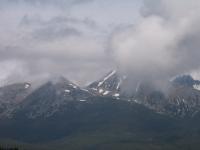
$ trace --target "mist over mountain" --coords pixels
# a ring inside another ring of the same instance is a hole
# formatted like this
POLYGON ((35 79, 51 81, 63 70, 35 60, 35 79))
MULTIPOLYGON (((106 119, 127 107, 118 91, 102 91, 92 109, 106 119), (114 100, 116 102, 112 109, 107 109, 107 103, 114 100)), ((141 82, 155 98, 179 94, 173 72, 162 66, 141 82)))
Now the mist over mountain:
POLYGON ((199 43, 200 39, 200 0, 152 0, 108 0, 104 1, 98 0, 0 0, 0 149, 15 147, 30 150, 56 150, 60 149, 79 150, 147 150, 197 150, 200 146, 200 61, 199 43))

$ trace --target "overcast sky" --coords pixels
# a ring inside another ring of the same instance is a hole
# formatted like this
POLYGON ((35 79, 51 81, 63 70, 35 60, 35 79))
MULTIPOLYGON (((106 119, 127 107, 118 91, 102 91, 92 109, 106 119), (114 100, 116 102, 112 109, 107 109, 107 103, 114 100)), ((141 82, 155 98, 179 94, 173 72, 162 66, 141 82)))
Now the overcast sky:
POLYGON ((200 23, 200 1, 194 0, 131 0, 0 0, 0 84, 6 84, 7 82, 30 81, 62 75, 79 84, 84 85, 99 78, 110 70, 116 68, 126 71, 134 72, 136 76, 144 76, 159 77, 167 77, 188 72, 195 72, 197 77, 200 64, 199 57, 200 59, 200 31, 199 27, 200 23))
POLYGON ((134 23, 138 15, 138 11, 140 2, 132 0, 108 0, 104 1, 100 0, 0 0, 0 79, 1 83, 9 82, 13 82, 26 79, 31 80, 36 78, 62 75, 69 78, 74 81, 81 84, 85 84, 100 77, 111 69, 116 67, 112 59, 109 55, 109 51, 107 47, 108 40, 115 29, 122 26, 126 26, 134 23))

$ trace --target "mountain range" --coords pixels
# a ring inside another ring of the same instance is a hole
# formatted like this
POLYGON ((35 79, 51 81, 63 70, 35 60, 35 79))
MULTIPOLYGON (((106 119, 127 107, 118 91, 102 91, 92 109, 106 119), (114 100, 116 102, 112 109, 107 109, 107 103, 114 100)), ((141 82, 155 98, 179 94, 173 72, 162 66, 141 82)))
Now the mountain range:
POLYGON ((38 87, 34 87, 32 83, 19 83, 1 87, 0 90, 0 139, 10 139, 22 142, 33 143, 47 143, 48 147, 44 146, 36 149, 57 149, 58 145, 64 145, 65 148, 74 149, 122 149, 123 145, 127 149, 132 149, 134 145, 140 149, 144 149, 148 147, 150 149, 167 149, 188 148, 192 148, 198 146, 198 139, 200 135, 200 81, 194 79, 189 75, 179 75, 168 81, 168 91, 164 92, 155 87, 153 83, 149 82, 144 82, 138 81, 137 85, 132 87, 125 87, 129 81, 129 76, 120 74, 117 70, 113 70, 99 80, 92 83, 85 87, 81 87, 62 77, 55 78, 43 84, 38 87), (52 146, 51 141, 54 141, 52 146), (76 146, 76 141, 79 142, 76 146))

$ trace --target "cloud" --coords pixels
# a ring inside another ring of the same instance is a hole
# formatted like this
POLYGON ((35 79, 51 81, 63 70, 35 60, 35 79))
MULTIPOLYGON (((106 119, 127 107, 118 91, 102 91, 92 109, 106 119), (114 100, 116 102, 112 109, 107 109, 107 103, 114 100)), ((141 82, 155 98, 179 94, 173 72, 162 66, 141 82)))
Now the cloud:
POLYGON ((80 3, 87 2, 85 1, 58 1, 54 0, 48 1, 24 1, 20 0, 11 2, 5 1, 1 1, 0 3, 5 3, 2 10, 0 8, 0 20, 1 18, 0 27, 0 66, 7 66, 5 67, 1 67, 0 82, 6 80, 6 82, 10 82, 33 81, 37 80, 41 77, 47 78, 58 75, 62 75, 70 79, 83 85, 94 80, 102 74, 110 70, 112 64, 105 52, 104 47, 104 40, 101 36, 100 28, 92 19, 83 17, 81 18, 73 17, 65 10, 57 6, 54 7, 53 3, 60 3, 58 4, 67 3, 71 6, 80 3), (45 7, 36 6, 36 3, 40 3, 40 5, 44 5, 45 7), (20 73, 12 69, 20 70, 20 73), (34 3, 34 5, 29 5, 30 3, 34 3))
POLYGON ((31 28, 33 37, 38 40, 58 40, 61 38, 75 36, 81 36, 85 32, 88 30, 93 30, 97 29, 98 31, 98 26, 94 21, 87 18, 85 19, 80 19, 64 16, 57 16, 53 17, 48 20, 43 20, 40 18, 39 18, 36 16, 25 15, 21 20, 20 22, 20 26, 23 28, 31 28))
POLYGON ((77 30, 71 27, 58 28, 52 27, 44 27, 46 28, 41 28, 37 30, 36 29, 33 33, 33 37, 38 40, 55 40, 53 39, 59 40, 61 38, 75 36, 80 36, 81 34, 82 33, 77 30))
MULTIPOLYGON (((141 11, 137 12, 139 6, 140 0, 130 1, 132 0, 119 1, 109 0, 107 1, 87 0, 12 0, 12 1, 2 0, 0 3, 0 65, 6 64, 3 62, 10 62, 24 65, 17 65, 26 73, 26 78, 59 74, 63 75, 83 84, 96 79, 112 68, 116 65, 121 71, 131 73, 137 81, 149 78, 149 80, 158 79, 167 79, 175 75, 198 70, 200 65, 199 60, 200 53, 199 48, 200 32, 199 28, 200 22, 200 2, 193 0, 153 0, 155 1, 144 0, 141 11)), ((13 80, 17 79, 14 74, 8 78, 13 80)), ((4 70, 5 74, 10 71, 4 70)))
POLYGON ((198 41, 200 40, 200 32, 199 28, 200 22, 199 10, 200 6, 200 2, 194 0, 190 1, 184 0, 176 0, 178 1, 170 0, 157 0, 153 1, 144 0, 144 4, 141 10, 141 16, 134 25, 123 28, 114 32, 110 40, 109 47, 113 53, 112 54, 114 59, 120 68, 125 71, 133 73, 137 80, 146 79, 156 79, 161 78, 168 79, 172 76, 188 72, 188 73, 199 69, 200 65, 200 53, 199 49, 200 45, 198 41))
POLYGON ((6 6, 20 4, 30 5, 37 6, 43 6, 41 7, 51 6, 63 8, 70 7, 74 5, 77 5, 86 3, 94 1, 95 0, 2 0, 0 1, 1 5, 2 6, 6 6))
POLYGON ((20 82, 25 76, 26 78, 27 73, 25 68, 26 66, 22 63, 16 60, 11 60, 13 61, 1 61, 0 64, 0 69, 1 67, 0 74, 1 74, 0 77, 0 85, 4 85, 10 83, 8 82, 13 82, 12 79, 14 79, 18 78, 20 82))

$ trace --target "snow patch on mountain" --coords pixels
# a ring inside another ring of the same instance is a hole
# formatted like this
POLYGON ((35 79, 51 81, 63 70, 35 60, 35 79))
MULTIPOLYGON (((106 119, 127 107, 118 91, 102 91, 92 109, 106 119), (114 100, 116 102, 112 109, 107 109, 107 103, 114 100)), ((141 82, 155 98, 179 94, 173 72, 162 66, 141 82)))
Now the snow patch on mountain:
POLYGON ((109 94, 111 92, 109 91, 105 91, 103 94, 104 96, 109 94))
POLYGON ((75 90, 76 89, 79 87, 77 85, 71 83, 68 85, 72 86, 75 90))
POLYGON ((67 89, 63 91, 67 92, 65 93, 70 93, 70 90, 67 89))
POLYGON ((99 93, 101 94, 105 91, 103 89, 99 89, 99 93))
POLYGON ((120 77, 118 84, 117 83, 117 88, 116 88, 118 91, 122 83, 122 79, 120 77))
POLYGON ((199 91, 200 91, 200 85, 196 85, 198 84, 194 85, 193 84, 193 88, 199 91))
POLYGON ((112 96, 117 97, 121 96, 120 95, 119 93, 116 93, 112 96))
POLYGON ((98 88, 99 87, 107 80, 116 73, 116 70, 113 70, 109 75, 108 73, 108 77, 107 75, 103 80, 104 81, 100 81, 98 84, 98 88))
POLYGON ((31 84, 29 83, 25 83, 24 88, 27 89, 31 87, 31 84))
POLYGON ((88 100, 78 100, 81 102, 86 102, 88 100))

